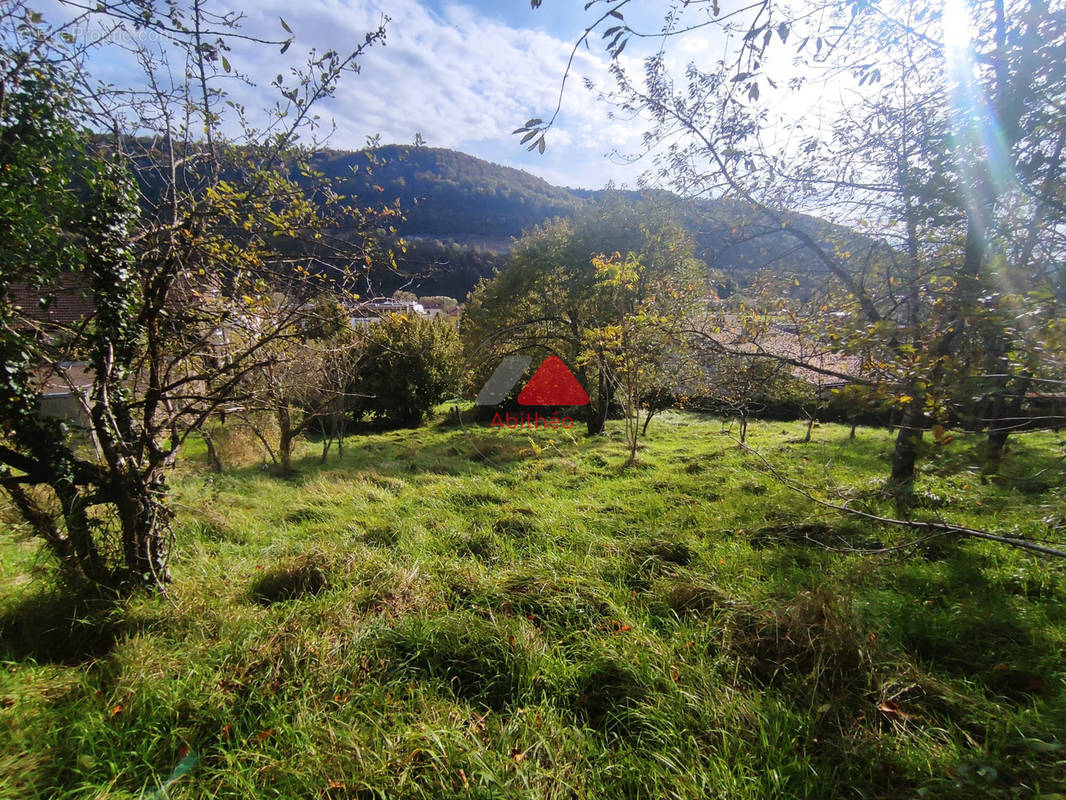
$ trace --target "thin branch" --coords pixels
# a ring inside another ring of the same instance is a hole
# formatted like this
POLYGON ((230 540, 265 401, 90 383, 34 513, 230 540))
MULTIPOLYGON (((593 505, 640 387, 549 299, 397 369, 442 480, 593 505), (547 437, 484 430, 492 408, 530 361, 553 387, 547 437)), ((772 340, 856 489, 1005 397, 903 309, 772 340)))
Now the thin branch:
POLYGON ((1054 557, 1066 559, 1066 551, 1044 546, 1028 540, 996 534, 981 530, 947 523, 893 518, 873 514, 823 500, 817 497, 792 480, 781 474, 762 453, 731 436, 741 449, 756 456, 771 474, 786 487, 823 507, 885 525, 937 532, 941 534, 955 534, 994 542, 1054 557))

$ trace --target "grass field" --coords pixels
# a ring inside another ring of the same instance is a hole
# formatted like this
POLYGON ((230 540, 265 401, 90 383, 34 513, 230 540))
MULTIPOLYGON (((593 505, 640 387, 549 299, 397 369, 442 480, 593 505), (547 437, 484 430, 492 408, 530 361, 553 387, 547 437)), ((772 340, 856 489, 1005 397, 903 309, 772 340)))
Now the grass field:
MULTIPOLYGON (((671 412, 653 421, 637 466, 626 470, 618 422, 602 437, 434 426, 352 437, 342 459, 318 466, 316 446, 306 444, 296 474, 283 480, 256 466, 213 475, 194 451, 173 479, 178 538, 170 597, 137 596, 121 609, 99 607, 56 590, 48 559, 9 523, 0 541, 0 798, 27 798, 963 798, 1066 797, 1066 566, 986 543, 938 538, 880 556, 839 551, 904 545, 913 535, 841 517, 782 487, 712 419, 671 412)), ((986 483, 969 463, 979 439, 961 437, 926 457, 919 483, 919 514, 1031 537, 1066 525, 1066 433, 1017 436, 999 479, 986 483)), ((834 501, 887 512, 877 492, 886 472, 890 433, 823 424, 804 445, 802 423, 754 422, 748 441, 773 463, 834 501)))

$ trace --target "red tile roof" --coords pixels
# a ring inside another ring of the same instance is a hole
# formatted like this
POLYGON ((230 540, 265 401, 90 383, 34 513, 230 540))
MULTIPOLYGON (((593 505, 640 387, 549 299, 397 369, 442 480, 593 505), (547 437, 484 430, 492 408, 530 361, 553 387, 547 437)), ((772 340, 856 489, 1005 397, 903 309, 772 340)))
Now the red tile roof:
POLYGON ((834 353, 825 345, 788 330, 783 326, 771 325, 769 330, 763 331, 753 339, 740 328, 727 328, 705 334, 730 352, 740 354, 764 354, 770 357, 789 359, 796 363, 790 364, 790 373, 793 377, 819 387, 838 385, 847 381, 846 376, 861 380, 863 376, 861 359, 855 356, 834 353), (827 370, 835 374, 828 375, 817 370, 827 370), (800 365, 806 365, 815 369, 809 369, 800 365))
POLYGON ((39 323, 66 326, 72 325, 93 314, 96 309, 89 292, 75 275, 69 275, 61 279, 59 288, 51 294, 45 294, 26 283, 14 283, 9 286, 8 292, 15 306, 20 308, 25 317, 39 323))

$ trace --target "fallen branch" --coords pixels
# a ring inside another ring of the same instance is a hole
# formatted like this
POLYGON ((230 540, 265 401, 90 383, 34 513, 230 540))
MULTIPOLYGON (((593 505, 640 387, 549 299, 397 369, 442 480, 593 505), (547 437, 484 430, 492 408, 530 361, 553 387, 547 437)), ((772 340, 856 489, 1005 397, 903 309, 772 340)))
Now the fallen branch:
POLYGON ((780 473, 763 454, 734 438, 740 448, 754 455, 761 460, 771 474, 785 486, 821 506, 882 524, 919 530, 932 531, 942 534, 956 534, 994 542, 1042 554, 1066 559, 1066 551, 1045 546, 1028 540, 996 534, 981 530, 940 522, 934 522, 886 517, 862 511, 820 499, 795 482, 780 473))

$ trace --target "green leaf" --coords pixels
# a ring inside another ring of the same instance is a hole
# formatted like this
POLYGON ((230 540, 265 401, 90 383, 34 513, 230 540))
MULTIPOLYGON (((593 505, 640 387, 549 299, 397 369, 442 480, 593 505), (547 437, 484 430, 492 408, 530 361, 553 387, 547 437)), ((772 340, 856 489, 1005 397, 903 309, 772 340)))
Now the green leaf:
POLYGON ((285 42, 281 48, 280 53, 283 54, 289 49, 293 40, 291 38, 285 42))
POLYGON ((292 34, 292 30, 283 18, 279 17, 280 23, 283 29, 288 33, 292 34))
POLYGON ((544 136, 542 135, 537 144, 538 150, 541 155, 545 152, 546 145, 544 136))
POLYGON ((225 56, 221 56, 221 64, 225 72, 231 72, 231 66, 225 56))
POLYGON ((537 131, 535 130, 529 132, 524 136, 520 142, 520 144, 524 144, 537 135, 537 131))

